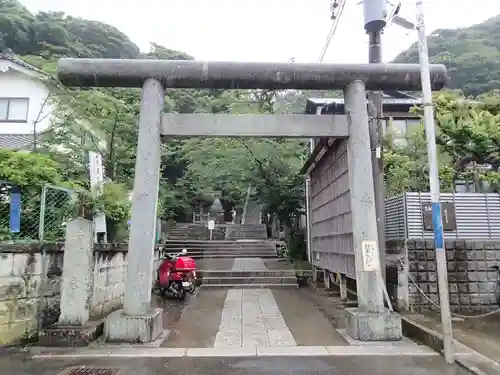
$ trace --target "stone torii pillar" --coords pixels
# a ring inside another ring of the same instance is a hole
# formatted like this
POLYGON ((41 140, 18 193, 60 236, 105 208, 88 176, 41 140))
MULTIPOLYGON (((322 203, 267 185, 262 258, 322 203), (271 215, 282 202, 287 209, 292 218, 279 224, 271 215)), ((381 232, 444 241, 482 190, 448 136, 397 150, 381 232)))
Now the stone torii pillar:
POLYGON ((165 98, 165 90, 161 82, 155 79, 147 79, 144 83, 142 90, 138 134, 138 142, 132 205, 132 214, 127 262, 123 308, 112 313, 107 317, 105 327, 105 337, 107 341, 144 342, 150 342, 155 340, 163 333, 162 308, 151 308, 151 291, 153 283, 154 249, 156 236, 157 214, 157 205, 159 189, 161 154, 161 137, 160 130, 165 98))
MULTIPOLYGON (((151 297, 156 211, 160 170, 160 135, 165 136, 293 137, 299 138, 326 137, 348 138, 349 171, 353 222, 353 239, 356 262, 359 308, 346 311, 348 332, 355 338, 365 340, 395 340, 401 337, 400 316, 384 310, 381 285, 375 278, 380 269, 378 246, 377 232, 369 141, 365 90, 418 90, 421 86, 419 65, 415 64, 319 64, 220 62, 156 60, 95 59, 60 59, 58 66, 58 78, 64 85, 83 87, 143 87, 139 124, 139 132, 126 283, 123 309, 113 313, 107 318, 105 331, 108 341, 147 342, 156 340, 163 331, 161 309, 151 309, 151 297), (272 89, 334 90, 345 89, 346 119, 324 116, 280 115, 162 115, 165 88, 272 89)), ((431 80, 434 90, 440 90, 447 80, 446 69, 443 65, 432 65, 431 80)))

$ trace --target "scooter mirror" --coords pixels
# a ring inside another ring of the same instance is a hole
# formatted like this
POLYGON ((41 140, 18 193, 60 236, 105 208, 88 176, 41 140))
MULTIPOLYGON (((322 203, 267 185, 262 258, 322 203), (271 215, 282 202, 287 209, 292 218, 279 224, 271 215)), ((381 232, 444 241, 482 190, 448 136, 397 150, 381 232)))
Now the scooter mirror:
POLYGON ((187 254, 187 249, 183 249, 181 253, 183 254, 187 254))

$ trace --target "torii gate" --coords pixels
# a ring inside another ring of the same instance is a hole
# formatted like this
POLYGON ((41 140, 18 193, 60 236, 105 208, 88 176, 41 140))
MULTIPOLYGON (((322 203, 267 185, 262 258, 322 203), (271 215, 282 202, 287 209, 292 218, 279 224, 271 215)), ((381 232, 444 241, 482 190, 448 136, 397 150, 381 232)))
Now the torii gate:
MULTIPOLYGON (((421 86, 419 65, 413 64, 320 64, 220 62, 155 60, 99 59, 60 59, 58 66, 58 79, 67 86, 86 87, 141 87, 142 89, 128 259, 123 309, 114 312, 106 318, 105 335, 108 340, 130 342, 148 342, 156 340, 162 332, 162 310, 151 308, 151 289, 153 278, 153 254, 159 185, 162 136, 259 137, 288 137, 301 138, 324 137, 347 139, 353 240, 355 252, 358 298, 358 309, 346 309, 347 332, 354 338, 369 337, 373 340, 397 340, 401 338, 401 321, 399 316, 384 309, 382 288, 379 281, 380 264, 377 256, 375 263, 368 264, 367 257, 374 251, 378 252, 378 241, 366 98, 366 90, 418 90, 421 86), (289 89, 344 90, 346 116, 268 115, 193 114, 164 114, 165 88, 270 89, 289 89)), ((447 71, 444 65, 432 65, 431 70, 431 82, 433 90, 440 90, 447 81, 447 71)))

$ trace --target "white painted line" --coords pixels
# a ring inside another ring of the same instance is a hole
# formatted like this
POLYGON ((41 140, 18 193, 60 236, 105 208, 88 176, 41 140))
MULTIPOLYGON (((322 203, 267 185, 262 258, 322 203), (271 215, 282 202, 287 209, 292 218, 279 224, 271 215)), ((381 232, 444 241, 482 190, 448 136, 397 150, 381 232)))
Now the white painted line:
POLYGON ((91 358, 108 357, 112 353, 108 352, 99 352, 95 353, 83 352, 77 353, 79 352, 74 352, 76 353, 56 354, 52 354, 52 353, 33 355, 32 358, 35 359, 58 359, 79 358, 91 358))
POLYGON ((219 348, 191 348, 187 349, 186 356, 189 357, 241 357, 256 356, 256 348, 243 347, 225 348, 217 347, 219 348))
POLYGON ((432 351, 424 352, 416 348, 412 348, 404 349, 390 345, 371 346, 326 346, 329 355, 336 356, 406 356, 424 356, 428 355, 431 356, 438 354, 432 351))
POLYGON ((193 357, 237 357, 272 356, 276 357, 283 356, 395 356, 437 356, 440 354, 427 348, 411 348, 403 349, 388 345, 386 346, 305 346, 283 347, 252 347, 198 348, 123 348, 114 350, 111 352, 107 351, 87 350, 78 349, 62 354, 51 353, 32 355, 32 359, 56 359, 93 358, 170 358, 193 357))
POLYGON ((260 356, 328 356, 329 354, 325 346, 296 346, 292 347, 257 347, 257 355, 260 356))
POLYGON ((128 358, 133 357, 152 358, 167 357, 171 358, 180 357, 185 357, 188 348, 148 348, 138 349, 128 348, 126 349, 112 351, 108 357, 123 357, 128 358))

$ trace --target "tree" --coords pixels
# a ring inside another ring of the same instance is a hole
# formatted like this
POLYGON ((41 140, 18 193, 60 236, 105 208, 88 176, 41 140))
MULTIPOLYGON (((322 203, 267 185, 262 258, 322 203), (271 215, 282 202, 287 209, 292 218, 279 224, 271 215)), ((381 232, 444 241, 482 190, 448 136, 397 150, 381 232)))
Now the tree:
MULTIPOLYGON (((422 129, 410 135, 403 144, 395 144, 389 133, 385 144, 384 159, 384 178, 388 195, 394 195, 403 193, 407 191, 420 192, 425 192, 429 191, 429 176, 427 151, 427 147, 423 129, 422 129)), ((438 155, 440 182, 442 192, 448 192, 453 190, 453 184, 455 176, 455 170, 450 156, 440 148, 438 148, 438 155)))
MULTIPOLYGON (((483 179, 493 188, 499 185, 498 172, 500 165, 499 153, 500 137, 500 99, 496 93, 487 93, 474 100, 467 100, 456 92, 445 92, 434 95, 435 114, 437 133, 436 138, 440 171, 441 189, 445 191, 452 191, 454 181, 459 180, 474 181, 478 186, 483 179), (489 166, 490 169, 473 170, 476 165, 489 166)), ((385 167, 387 188, 390 195, 407 191, 428 191, 427 154, 423 128, 415 133, 409 136, 405 145, 398 146, 393 143, 390 133, 386 141, 385 167)), ((422 114, 422 108, 415 108, 416 112, 422 114)))
MULTIPOLYGON (((429 54, 431 62, 446 64, 451 78, 449 88, 462 90, 466 96, 475 96, 499 88, 500 78, 500 14, 472 27, 451 30, 447 29, 436 30, 429 36, 428 43, 429 54)), ((394 61, 400 63, 418 63, 418 47, 416 42, 407 50, 399 54, 394 61)))
POLYGON ((17 54, 24 55, 36 55, 48 57, 68 56, 75 57, 120 58, 137 58, 140 54, 139 48, 123 33, 114 27, 101 22, 85 20, 80 18, 68 16, 61 12, 41 12, 33 14, 17 0, 0 0, 0 52, 7 52, 12 51, 17 54))
MULTIPOLYGON (((19 236, 24 237, 31 236, 36 238, 38 231, 40 208, 40 203, 42 187, 46 184, 64 185, 56 163, 50 157, 43 155, 26 153, 21 151, 14 151, 0 148, 0 240, 5 240, 12 237, 9 230, 10 193, 17 188, 21 194, 22 203, 21 204, 21 231, 19 236)), ((48 209, 47 215, 53 215, 48 209)), ((71 187, 70 183, 65 185, 71 187)))
MULTIPOLYGON (((301 177, 298 173, 303 162, 305 146, 301 141, 277 140, 208 138, 204 139, 167 139, 162 150, 162 182, 158 210, 164 219, 170 217, 180 218, 199 201, 210 202, 215 195, 220 195, 226 208, 242 206, 249 185, 253 185, 259 196, 258 200, 272 216, 278 217, 288 226, 290 219, 301 210, 303 197, 301 177)), ((63 179, 72 181, 88 192, 87 152, 92 150, 102 155, 107 177, 111 180, 100 197, 83 195, 87 212, 99 209, 115 220, 124 220, 127 202, 117 203, 132 186, 134 172, 139 102, 139 91, 120 89, 90 89, 70 90, 62 88, 49 80, 53 87, 50 100, 56 109, 52 132, 44 136, 37 151, 50 157, 54 160, 63 179)), ((7 36, 1 40, 0 48, 22 55, 23 60, 51 74, 55 73, 55 60, 62 56, 95 57, 168 59, 189 60, 193 58, 187 54, 152 43, 150 51, 144 54, 122 33, 110 25, 68 16, 60 12, 41 12, 33 14, 15 0, 0 0, 0 34, 7 36)), ((271 90, 168 90, 166 94, 165 112, 183 113, 302 113, 307 95, 323 96, 323 93, 308 93, 301 91, 276 92, 271 90)))

